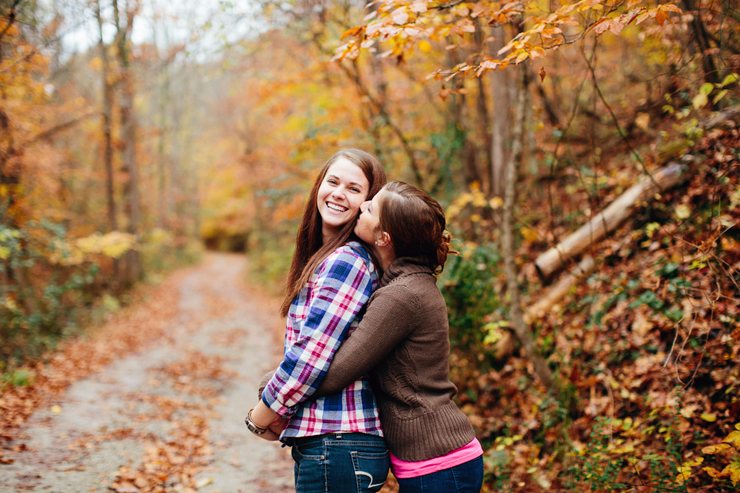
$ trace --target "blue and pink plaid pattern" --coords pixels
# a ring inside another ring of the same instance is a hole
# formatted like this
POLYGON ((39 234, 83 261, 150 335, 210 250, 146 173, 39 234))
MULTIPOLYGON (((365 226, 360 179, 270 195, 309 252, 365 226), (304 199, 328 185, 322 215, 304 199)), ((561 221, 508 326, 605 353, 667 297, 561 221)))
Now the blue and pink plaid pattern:
POLYGON ((365 433, 383 436, 377 406, 368 381, 362 378, 338 394, 309 400, 323 380, 335 353, 343 341, 357 326, 361 320, 364 306, 377 285, 377 273, 366 250, 358 243, 352 241, 336 250, 325 259, 293 302, 287 317, 284 358, 262 395, 265 404, 280 415, 291 418, 281 438, 310 436, 340 431, 365 433))

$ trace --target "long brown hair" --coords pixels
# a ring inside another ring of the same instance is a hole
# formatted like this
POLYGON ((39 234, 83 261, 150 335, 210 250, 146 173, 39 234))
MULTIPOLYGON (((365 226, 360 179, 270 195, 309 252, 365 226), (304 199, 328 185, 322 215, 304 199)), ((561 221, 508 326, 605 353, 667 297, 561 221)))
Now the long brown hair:
POLYGON ((443 209, 436 200, 418 188, 399 181, 392 181, 384 187, 385 193, 379 197, 379 228, 390 235, 391 244, 396 257, 408 257, 423 258, 436 274, 442 273, 448 254, 459 253, 451 249, 451 235, 445 230, 446 221, 443 209))
POLYGON ((345 149, 337 152, 325 163, 315 181, 306 204, 302 220, 296 238, 296 245, 290 269, 287 278, 287 284, 285 297, 282 303, 280 312, 282 316, 286 316, 293 301, 320 263, 335 249, 351 240, 356 238, 354 234, 355 221, 349 221, 342 226, 341 230, 324 244, 322 236, 322 220, 317 207, 317 198, 319 189, 330 167, 339 159, 344 158, 361 168, 370 185, 366 200, 370 200, 386 184, 386 176, 381 164, 375 157, 363 151, 356 149, 345 149))

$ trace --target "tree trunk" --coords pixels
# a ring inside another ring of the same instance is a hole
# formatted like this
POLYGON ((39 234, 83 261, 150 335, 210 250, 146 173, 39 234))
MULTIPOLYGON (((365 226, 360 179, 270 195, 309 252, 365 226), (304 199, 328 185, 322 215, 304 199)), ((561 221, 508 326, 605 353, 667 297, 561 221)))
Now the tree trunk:
POLYGON ((106 174, 107 210, 109 231, 116 231, 118 229, 115 205, 113 161, 112 124, 113 90, 109 80, 109 66, 107 52, 107 47, 104 42, 103 35, 103 22, 101 17, 100 0, 97 0, 96 10, 96 14, 100 39, 99 44, 101 55, 102 68, 103 98, 102 127, 104 138, 104 163, 106 174))
MULTIPOLYGON (((135 154, 136 134, 134 111, 134 91, 129 53, 127 47, 127 39, 131 33, 135 12, 127 2, 126 15, 126 25, 121 27, 119 16, 118 0, 113 0, 114 12, 117 30, 117 40, 121 74, 121 103, 120 107, 121 133, 123 142, 122 161, 124 167, 128 174, 128 180, 125 188, 128 223, 127 231, 139 239, 140 214, 140 203, 138 183, 138 167, 135 154)), ((140 259, 137 249, 131 249, 126 255, 126 264, 125 283, 131 284, 139 280, 141 273, 140 259)))
POLYGON ((693 33, 693 39, 701 55, 702 68, 704 73, 704 77, 707 82, 714 83, 719 82, 719 73, 714 59, 710 52, 710 38, 705 25, 701 18, 700 12, 695 4, 694 0, 683 0, 686 12, 692 14, 693 18, 691 22, 691 26, 693 33))
MULTIPOLYGON (((481 187, 489 197, 492 193, 491 169, 493 161, 492 130, 490 127, 490 119, 487 105, 487 101, 484 81, 482 77, 477 77, 478 91, 478 95, 476 101, 476 105, 478 117, 478 133, 483 144, 484 148, 485 164, 482 168, 483 172, 487 177, 481 185, 481 187)), ((485 44, 485 34, 484 27, 479 21, 475 34, 475 39, 478 52, 483 53, 485 44)))
POLYGON ((503 228, 503 248, 507 287, 510 299, 510 318, 515 335, 522 345, 533 364, 534 369, 545 387, 559 396, 561 393, 552 373, 544 360, 537 351, 534 337, 524 320, 520 299, 520 293, 517 279, 518 275, 515 258, 514 233, 514 210, 516 192, 517 170, 522 164, 527 102, 529 87, 530 70, 528 64, 519 64, 518 94, 516 104, 516 119, 512 137, 512 147, 506 170, 506 181, 504 193, 503 228))
POLYGON ((626 191, 618 198, 583 226, 538 257, 535 261, 535 265, 539 274, 543 279, 547 279, 555 272, 562 267, 567 260, 582 253, 592 245, 598 242, 615 229, 631 215, 635 205, 652 197, 657 192, 668 190, 682 181, 684 177, 682 172, 684 167, 676 163, 672 163, 654 173, 651 177, 647 177, 626 191))
POLYGON ((169 189, 167 179, 167 165, 168 157, 165 152, 167 147, 166 138, 168 133, 167 124, 167 113, 169 102, 169 93, 170 83, 169 66, 166 64, 162 66, 162 76, 163 78, 160 90, 160 98, 159 117, 160 123, 158 149, 158 208, 157 225, 161 228, 169 228, 169 218, 167 214, 167 205, 169 202, 169 189))
MULTIPOLYGON (((504 193, 506 175, 506 144, 509 140, 510 108, 509 100, 508 79, 506 71, 496 70, 492 74, 493 104, 493 124, 491 144, 492 145, 490 175, 492 186, 492 196, 502 197, 504 193)), ((505 44, 505 34, 503 26, 498 26, 493 29, 494 40, 492 44, 492 50, 494 57, 505 44)))
MULTIPOLYGON (((96 13, 99 35, 99 44, 101 55, 103 94, 102 128, 104 139, 104 164, 106 175, 107 212, 108 220, 108 230, 112 232, 118 230, 115 196, 113 158, 112 125, 112 117, 114 100, 113 87, 109 80, 109 65, 107 47, 103 38, 103 23, 101 13, 100 0, 96 2, 96 13)), ((120 261, 116 257, 113 261, 113 281, 116 286, 120 284, 120 261)))

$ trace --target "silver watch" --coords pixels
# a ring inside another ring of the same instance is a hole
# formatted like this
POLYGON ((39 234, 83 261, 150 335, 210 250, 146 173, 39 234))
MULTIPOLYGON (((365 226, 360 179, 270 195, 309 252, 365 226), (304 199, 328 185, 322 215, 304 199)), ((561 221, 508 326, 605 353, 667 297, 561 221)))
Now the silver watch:
POLYGON ((251 418, 252 409, 248 413, 247 417, 245 419, 245 423, 250 432, 257 435, 263 435, 268 429, 260 427, 253 422, 251 418))

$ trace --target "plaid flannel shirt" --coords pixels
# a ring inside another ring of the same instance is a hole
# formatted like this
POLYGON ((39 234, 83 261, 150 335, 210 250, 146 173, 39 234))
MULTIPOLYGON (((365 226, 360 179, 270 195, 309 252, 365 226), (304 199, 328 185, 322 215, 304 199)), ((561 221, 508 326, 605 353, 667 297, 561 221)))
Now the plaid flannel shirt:
POLYGON ((283 361, 261 395, 263 402, 279 415, 291 418, 280 438, 310 436, 334 432, 358 432, 382 436, 377 404, 368 382, 364 377, 345 388, 341 393, 310 400, 310 396, 318 389, 340 344, 357 326, 362 317, 363 309, 378 282, 377 272, 366 250, 358 242, 350 242, 331 253, 319 266, 291 305, 287 318, 283 361))

